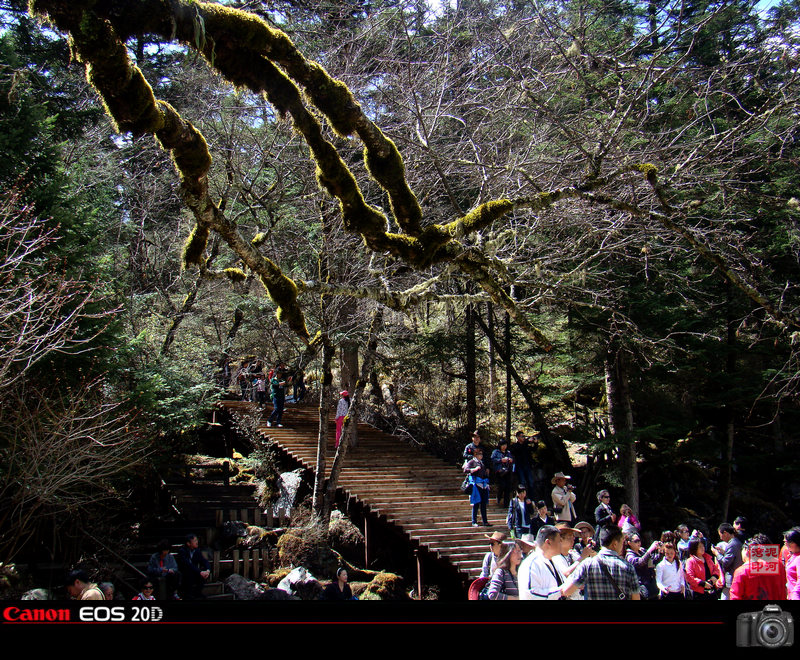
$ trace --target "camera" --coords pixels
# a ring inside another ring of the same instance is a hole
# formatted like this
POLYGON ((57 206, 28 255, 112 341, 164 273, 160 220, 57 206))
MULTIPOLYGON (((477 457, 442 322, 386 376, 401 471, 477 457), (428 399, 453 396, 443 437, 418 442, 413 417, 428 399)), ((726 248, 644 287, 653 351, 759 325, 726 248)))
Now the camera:
POLYGON ((781 607, 777 605, 766 605, 761 612, 754 612, 742 613, 737 617, 736 630, 736 643, 738 647, 756 647, 775 648, 792 646, 794 639, 793 619, 791 614, 782 611, 781 607))

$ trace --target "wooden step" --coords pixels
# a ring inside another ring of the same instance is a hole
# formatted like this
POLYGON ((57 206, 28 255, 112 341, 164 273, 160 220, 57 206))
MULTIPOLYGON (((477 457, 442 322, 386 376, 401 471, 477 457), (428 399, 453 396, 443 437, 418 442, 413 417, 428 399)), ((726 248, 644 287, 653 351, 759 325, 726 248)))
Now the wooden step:
MULTIPOLYGON (((471 523, 471 504, 458 488, 464 477, 459 465, 452 465, 409 444, 406 438, 389 435, 363 424, 358 424, 358 446, 349 450, 338 484, 340 491, 347 497, 361 502, 369 512, 394 525, 404 532, 412 545, 420 547, 449 562, 468 580, 479 574, 484 554, 490 550, 485 534, 498 530, 505 531, 506 509, 497 509, 491 500, 488 507, 489 527, 472 528, 471 523)), ((260 434, 308 469, 314 470, 317 454, 318 410, 313 404, 289 405, 285 408, 283 428, 260 426, 260 434)), ((329 471, 336 453, 333 444, 334 419, 330 416, 331 437, 325 453, 329 471)), ((220 402, 220 406, 230 410, 253 410, 252 404, 239 402, 220 402)), ((267 415, 271 408, 269 404, 266 408, 267 415)))

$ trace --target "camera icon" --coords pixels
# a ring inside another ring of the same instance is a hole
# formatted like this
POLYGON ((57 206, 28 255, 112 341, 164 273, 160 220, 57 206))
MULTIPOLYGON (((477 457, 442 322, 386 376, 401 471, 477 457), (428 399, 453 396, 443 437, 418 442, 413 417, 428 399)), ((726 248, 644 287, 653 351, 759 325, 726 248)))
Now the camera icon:
POLYGON ((754 612, 742 613, 737 617, 736 630, 736 646, 741 647, 754 647, 775 648, 792 646, 794 641, 794 624, 792 615, 783 611, 779 605, 766 605, 761 612, 754 612))

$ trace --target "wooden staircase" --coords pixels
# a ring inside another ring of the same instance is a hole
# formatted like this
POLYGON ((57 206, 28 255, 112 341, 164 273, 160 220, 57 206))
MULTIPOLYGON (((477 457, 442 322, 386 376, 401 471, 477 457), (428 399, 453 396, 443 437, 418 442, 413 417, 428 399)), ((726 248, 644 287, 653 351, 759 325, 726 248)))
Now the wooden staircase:
MULTIPOLYGON (((507 531, 505 521, 506 511, 496 507, 493 490, 487 509, 490 527, 471 527, 471 506, 459 488, 464 477, 459 468, 408 444, 407 440, 387 434, 360 422, 358 426, 358 444, 348 452, 337 486, 345 496, 359 501, 368 512, 399 527, 408 538, 412 546, 418 546, 452 564, 467 581, 480 573, 482 558, 490 549, 485 534, 498 530, 507 531)), ((259 431, 306 468, 313 470, 316 463, 318 424, 318 408, 311 405, 287 405, 283 418, 284 428, 266 427, 266 418, 271 410, 271 404, 266 405, 259 431)), ((253 412, 255 405, 247 402, 225 401, 220 404, 230 412, 253 412)), ((329 471, 335 455, 334 445, 335 423, 331 416, 326 464, 329 471)))

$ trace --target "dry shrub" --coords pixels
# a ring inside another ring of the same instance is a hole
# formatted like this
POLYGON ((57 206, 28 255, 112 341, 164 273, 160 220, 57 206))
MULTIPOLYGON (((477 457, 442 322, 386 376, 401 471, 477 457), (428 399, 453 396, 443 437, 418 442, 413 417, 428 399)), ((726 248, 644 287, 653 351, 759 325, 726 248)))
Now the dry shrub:
POLYGON ((288 567, 281 567, 270 573, 264 576, 264 583, 268 585, 271 588, 277 588, 277 585, 290 573, 292 569, 288 567))
POLYGON ((408 595, 406 594, 404 581, 402 577, 395 574, 385 572, 381 572, 376 575, 362 594, 365 600, 379 599, 382 600, 408 600, 408 595))

